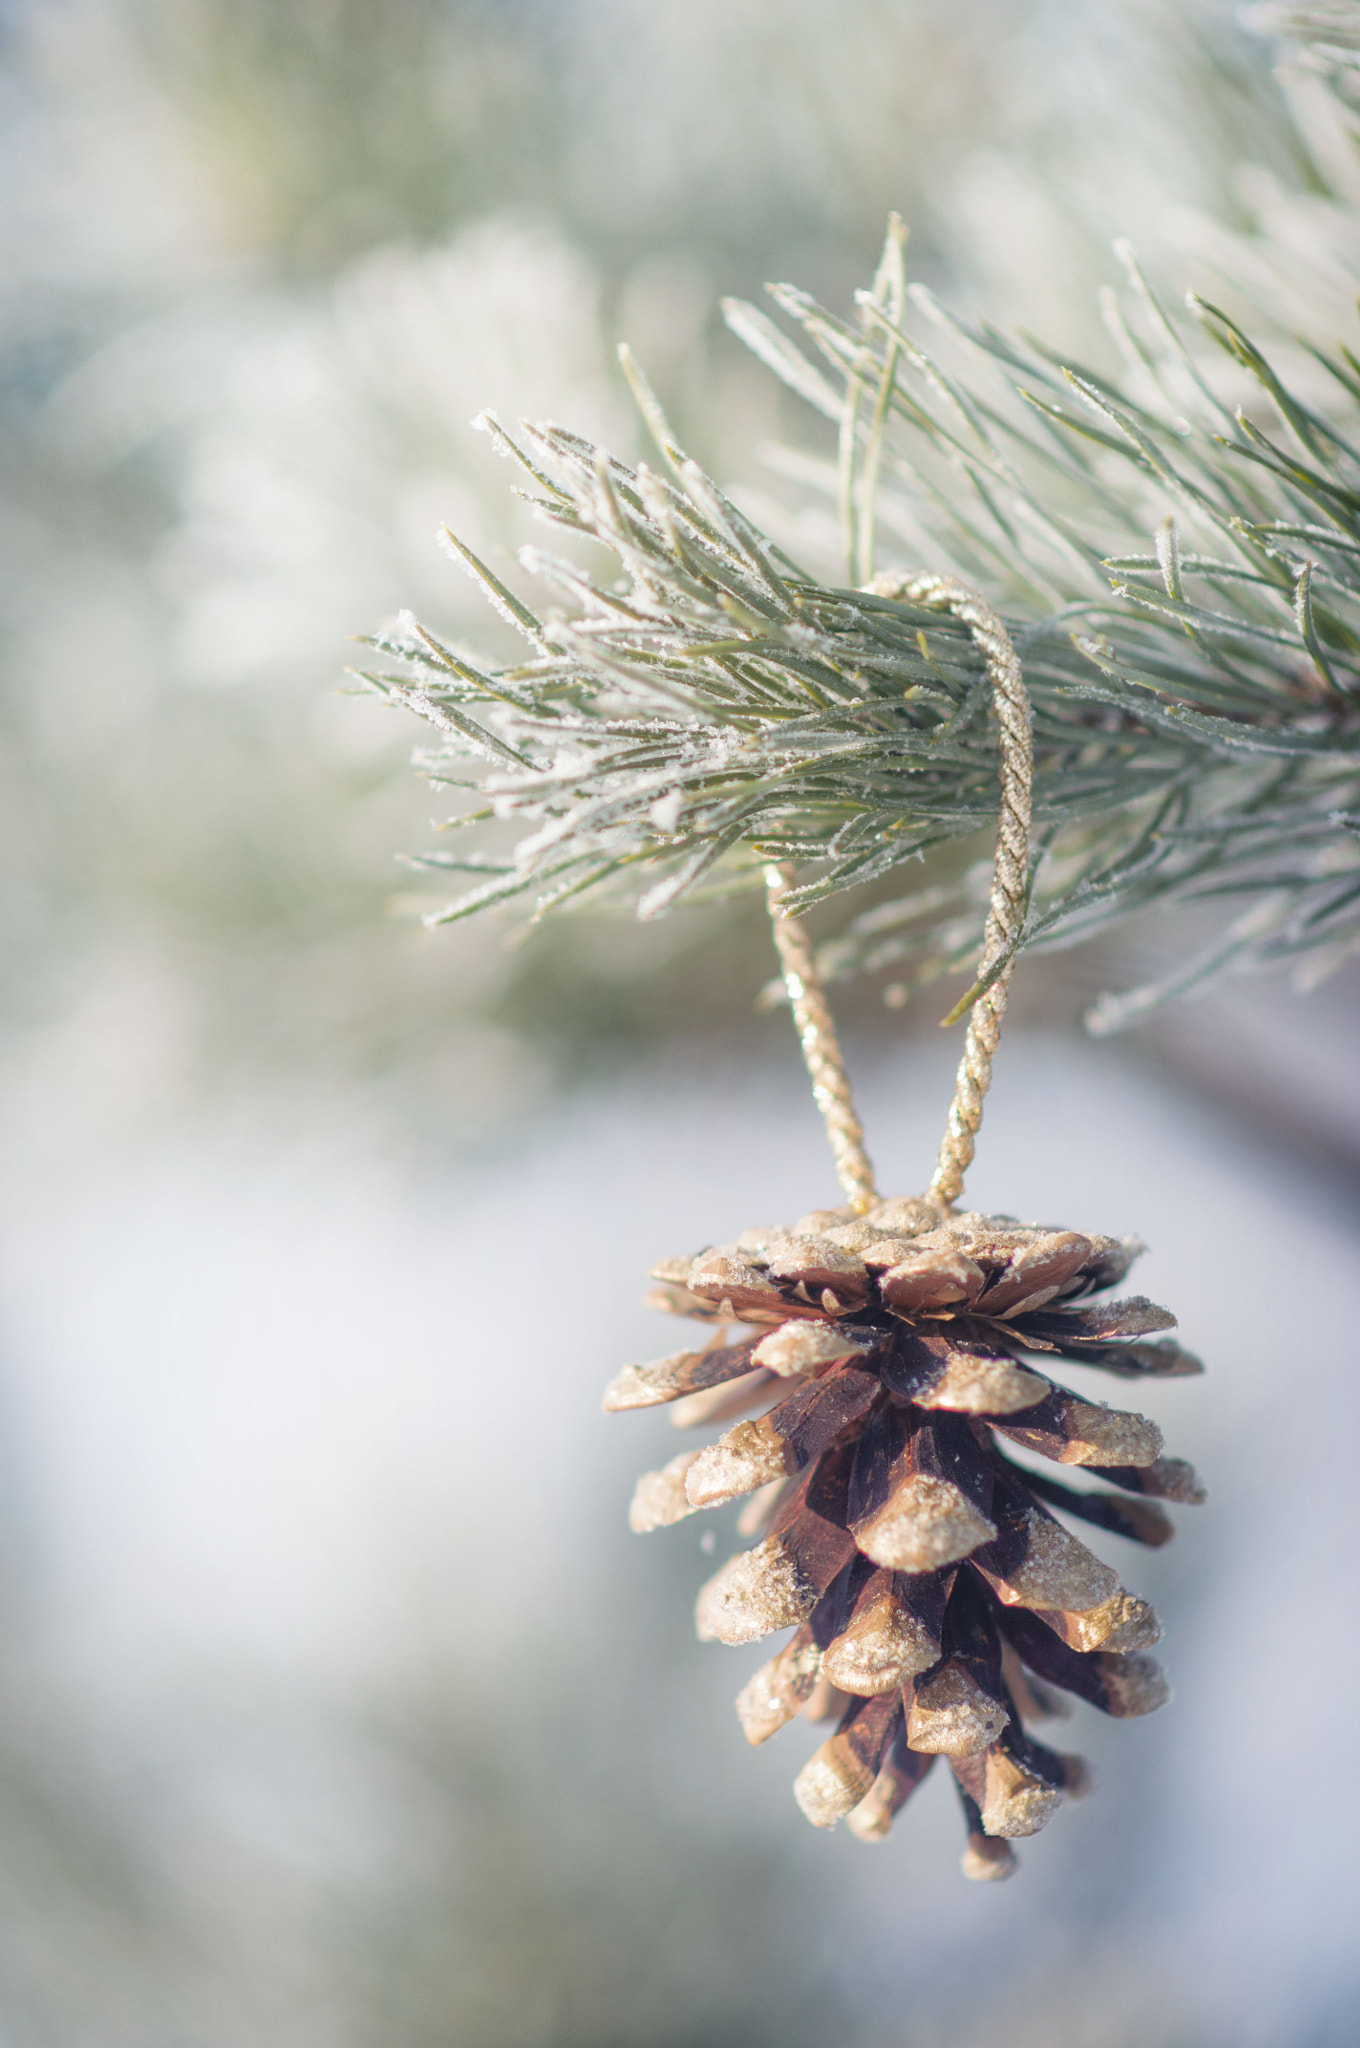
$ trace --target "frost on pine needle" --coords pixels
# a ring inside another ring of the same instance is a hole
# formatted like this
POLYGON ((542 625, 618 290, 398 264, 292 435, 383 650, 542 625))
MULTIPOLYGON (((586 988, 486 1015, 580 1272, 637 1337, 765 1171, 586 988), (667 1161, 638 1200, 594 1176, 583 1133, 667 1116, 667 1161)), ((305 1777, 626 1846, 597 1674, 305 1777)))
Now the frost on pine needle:
MULTIPOLYGON (((547 598, 533 611, 459 538, 443 541, 529 648, 519 664, 493 668, 405 616, 373 646, 397 666, 370 669, 364 682, 425 718, 441 735, 425 769, 469 798, 448 829, 492 825, 500 853, 427 853, 420 864, 473 878, 430 923, 518 900, 535 917, 591 897, 658 918, 680 903, 760 888, 766 862, 797 864, 793 910, 884 879, 944 842, 990 829, 998 798, 987 680, 967 630, 944 615, 862 588, 884 569, 949 568, 1001 608, 1020 654, 1033 707, 1035 866, 1022 945, 1051 948, 1081 942, 1138 911, 1193 903, 1221 905, 1221 927, 1206 951, 1155 986, 1098 1005, 1093 1025, 1107 1030, 1219 972, 1293 958, 1315 977, 1360 943, 1360 363, 1348 347, 1308 352, 1328 397, 1292 391, 1266 348, 1204 298, 1171 315, 1125 249, 1128 289, 1105 304, 1121 372, 1076 367, 1038 341, 957 319, 904 277, 902 229, 893 221, 877 276, 843 320, 791 285, 770 287, 782 324, 752 306, 729 305, 731 327, 794 392, 838 425, 835 459, 798 454, 780 467, 835 507, 845 550, 844 584, 805 571, 686 455, 627 351, 623 363, 660 458, 632 469, 558 424, 481 422, 525 475, 523 492, 546 527, 600 544, 589 569, 545 543, 519 558, 547 598)), ((893 971, 888 1000, 967 963, 977 950, 986 893, 974 873, 851 910, 819 955, 828 977, 893 971)))

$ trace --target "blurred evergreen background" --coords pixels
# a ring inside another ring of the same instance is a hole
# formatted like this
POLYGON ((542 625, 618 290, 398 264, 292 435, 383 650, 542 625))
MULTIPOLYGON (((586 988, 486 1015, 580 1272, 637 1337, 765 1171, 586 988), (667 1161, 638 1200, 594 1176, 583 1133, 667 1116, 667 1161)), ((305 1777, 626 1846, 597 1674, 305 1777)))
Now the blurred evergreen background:
MULTIPOLYGON (((436 802, 408 771, 413 732, 337 686, 351 635, 406 605, 472 640, 495 627, 433 540, 444 519, 493 557, 529 531, 472 415, 545 413, 632 453, 637 437, 612 352, 627 337, 696 455, 759 502, 782 488, 763 449, 816 431, 720 327, 717 299, 787 276, 839 307, 874 264, 889 208, 911 223, 910 267, 954 304, 1103 357, 1097 296, 1123 233, 1158 277, 1331 342, 1353 321, 1360 168, 1325 89, 1224 0, 688 0, 4 0, 0 17, 0 1124, 6 1134, 0 1297, 0 2039, 18 2044, 553 2044, 1053 2044, 1339 2044, 1353 1998, 1340 1707, 1354 1670, 1337 1645, 1278 1723, 1267 1710, 1290 1629, 1325 1620, 1347 1483, 1317 1507, 1304 1473, 1254 1522, 1279 1347, 1333 1353, 1351 1265, 1360 1108, 1346 1036, 1353 980, 1305 1012, 1272 988, 1206 1004, 1128 1052, 1086 1053, 1063 1037, 1092 989, 1132 975, 1155 933, 1035 976, 980 1200, 1153 1235, 1221 1378, 1175 1396, 1176 1447, 1218 1460, 1224 1503, 1159 1561, 1185 1715, 1101 1742, 1107 1788, 1034 1848, 1001 1905, 960 1885, 945 1805, 884 1853, 811 1842, 785 1791, 798 1758, 739 1756, 727 1701, 740 1679, 686 1638, 698 1542, 629 1548, 622 1506, 660 1441, 593 1415, 621 1347, 664 1344, 627 1305, 647 1257, 819 1197, 825 1171, 782 1019, 753 1016, 766 944, 756 925, 694 914, 647 930, 576 920, 512 946, 496 925, 425 935, 400 849, 420 846, 436 802), (1231 1357, 1210 1325, 1210 1284, 1264 1242, 1304 1266, 1323 1233, 1329 1263, 1302 1326, 1233 1308, 1231 1357), (1269 1968, 1241 1899, 1250 1873, 1277 1938, 1269 1968), (1194 1252, 1212 1204, 1217 1273, 1194 1252)), ((886 1157, 905 1186, 932 1150, 949 1049, 909 1046, 916 1019, 862 1015, 847 998, 886 1157)), ((1338 1369, 1320 1366, 1323 1399, 1354 1404, 1338 1369)))

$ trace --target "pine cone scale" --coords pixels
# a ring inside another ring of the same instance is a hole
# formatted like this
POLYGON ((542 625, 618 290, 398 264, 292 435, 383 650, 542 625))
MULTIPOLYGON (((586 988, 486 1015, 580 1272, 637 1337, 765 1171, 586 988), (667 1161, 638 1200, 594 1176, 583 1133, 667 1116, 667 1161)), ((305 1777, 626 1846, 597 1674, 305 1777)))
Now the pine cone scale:
POLYGON ((694 1507, 716 1507, 780 1476, 791 1476, 816 1460, 832 1443, 846 1438, 882 1399, 882 1387, 877 1375, 843 1361, 787 1398, 755 1423, 743 1423, 698 1455, 687 1480, 688 1496, 694 1507))
POLYGON ((1086 1466, 1145 1467, 1153 1464, 1164 1448, 1161 1430, 1142 1415, 1087 1402, 1063 1387, 1051 1383, 1044 1398, 1015 1419, 999 1418, 994 1426, 1015 1443, 1061 1463, 1086 1466))
POLYGON ((895 1692, 905 1680, 934 1666, 942 1655, 939 1637, 944 1615, 943 1573, 928 1574, 916 1582, 939 1596, 913 1601, 898 1588, 913 1581, 881 1568, 866 1581, 847 1626, 827 1645, 822 1664, 831 1681, 847 1693, 871 1695, 895 1692), (927 1618, 926 1608, 937 1610, 927 1618))
POLYGON ((750 1641, 806 1620, 822 1595, 855 1554, 855 1540, 845 1526, 845 1506, 854 1447, 841 1444, 825 1455, 775 1513, 769 1533, 756 1548, 731 1559, 700 1591, 695 1617, 701 1639, 717 1639, 729 1644, 750 1641))
POLYGON ((660 1405, 725 1383, 751 1372, 757 1344, 753 1341, 734 1346, 715 1347, 701 1351, 678 1352, 646 1366, 626 1365, 607 1390, 603 1403, 606 1414, 640 1406, 660 1405))
POLYGON ((795 1779, 795 1799, 813 1825, 828 1827, 847 1815, 868 1795, 903 1716, 901 1698, 887 1696, 853 1700, 834 1735, 816 1752, 795 1779))
POLYGON ((933 1766, 934 1756, 912 1751, 906 1744, 904 1727, 899 1727, 890 1751, 867 1795, 846 1818, 847 1829, 861 1842, 886 1841, 896 1816, 933 1766))
POLYGON ((1022 1481, 1039 1500, 1089 1523, 1149 1547, 1160 1547, 1174 1535, 1174 1524, 1157 1502, 1149 1499, 1123 1499, 1119 1495, 1095 1490, 1081 1492, 1064 1485, 1045 1474, 1026 1470, 1022 1481))
POLYGON ((884 1382, 898 1398, 927 1409, 936 1407, 961 1413, 1001 1414, 1018 1412, 1043 1400, 1051 1390, 1049 1381, 1023 1367, 983 1336, 958 1336, 948 1331, 915 1326, 900 1329, 879 1368, 884 1382))

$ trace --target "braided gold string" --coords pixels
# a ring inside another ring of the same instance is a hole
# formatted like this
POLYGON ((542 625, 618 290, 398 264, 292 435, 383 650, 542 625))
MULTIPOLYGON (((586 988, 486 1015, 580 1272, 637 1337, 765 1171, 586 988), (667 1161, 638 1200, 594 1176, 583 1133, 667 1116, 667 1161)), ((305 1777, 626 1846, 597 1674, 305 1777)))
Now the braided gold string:
MULTIPOLYGON (((990 900, 970 1017, 949 1117, 928 1195, 946 1212, 958 1201, 974 1149, 1008 998, 1015 950, 1024 920, 1028 889, 1032 778, 1030 710, 1020 662, 1003 622, 984 600, 955 577, 927 572, 912 576, 885 572, 866 586, 873 593, 948 611, 966 625, 984 656, 999 730, 1001 797, 990 900)), ((860 1213, 875 1200, 873 1176, 829 1008, 815 966, 811 944, 800 919, 784 916, 780 904, 795 877, 791 864, 766 867, 767 895, 774 935, 816 1102, 823 1116, 842 1188, 860 1213)))
POLYGON ((792 864, 769 864, 765 870, 767 901, 775 942, 816 1104, 823 1117, 841 1187, 856 1210, 862 1214, 877 1198, 873 1170, 864 1147, 862 1127, 854 1104, 833 1020, 815 964, 812 943, 801 918, 784 913, 781 900, 795 882, 792 864))
POLYGON ((950 1209, 962 1193, 965 1172, 971 1163, 1008 998, 1015 951, 1025 916, 1029 877, 1029 840, 1032 805, 1032 747, 1029 704, 1020 662, 1003 622, 984 600, 955 577, 928 573, 909 578, 878 577, 870 587, 880 594, 947 610, 967 626, 984 656, 999 730, 1001 796, 989 907, 977 977, 981 990, 973 1003, 945 1133, 928 1193, 940 1207, 950 1209))

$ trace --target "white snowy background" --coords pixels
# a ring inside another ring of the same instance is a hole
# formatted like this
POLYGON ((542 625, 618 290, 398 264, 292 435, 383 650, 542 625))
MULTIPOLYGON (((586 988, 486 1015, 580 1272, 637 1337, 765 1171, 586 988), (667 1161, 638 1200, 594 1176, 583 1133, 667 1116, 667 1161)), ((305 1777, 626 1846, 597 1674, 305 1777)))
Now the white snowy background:
MULTIPOLYGON (((13 0, 0 11, 0 993, 0 2042, 7 2048, 804 2048, 1338 2048, 1354 2038, 1357 1824, 1353 1771, 1360 1140, 1353 975, 1310 999, 1240 983, 1132 1040, 1093 1046, 1063 1024, 1089 990, 1078 978, 1007 1040, 969 1198, 1042 1219, 1148 1237, 1139 1286, 1175 1307, 1210 1376, 1151 1388, 1146 1404, 1212 1489, 1169 1551, 1116 1558, 1163 1614, 1175 1701, 1157 1718, 1115 1726, 1080 1708, 1060 1739, 1097 1762, 1099 1791, 1027 1845, 1012 1885, 965 1885, 949 1787, 933 1779, 884 1848, 808 1830, 788 1791, 812 1730, 747 1751, 730 1704, 754 1658, 692 1641, 692 1593, 713 1566, 696 1519, 640 1542, 624 1524, 633 1476, 674 1444, 664 1416, 599 1416, 603 1383, 672 1334, 636 1305, 650 1261, 831 1198, 830 1174, 784 1018, 748 1019, 763 965, 738 943, 639 938, 666 991, 649 1009, 630 932, 575 926, 565 948, 511 954, 496 931, 418 935, 391 856, 421 843, 431 803, 403 766, 412 735, 333 687, 351 634, 406 603, 471 635, 475 598, 430 540, 445 518, 490 552, 526 537, 500 466, 466 424, 482 405, 546 413, 631 448, 611 344, 628 334, 706 462, 775 494, 758 447, 791 419, 712 320, 718 293, 790 274, 842 299, 869 265, 889 205, 913 219, 913 259, 943 292, 1098 353, 1094 295, 1121 231, 1175 284, 1221 277, 1328 341, 1353 317, 1355 161, 1314 80, 1288 82, 1308 149, 1281 123, 1266 51, 1219 6, 694 0, 682 11, 625 0, 13 0)), ((951 1083, 948 1042, 854 1014, 848 1035, 882 1186, 909 1190, 927 1177, 951 1083)))

